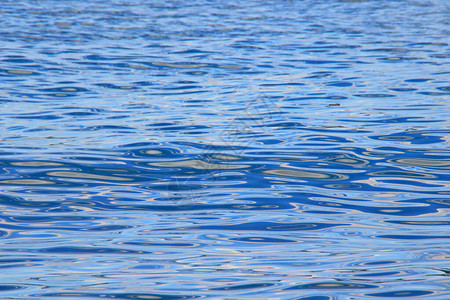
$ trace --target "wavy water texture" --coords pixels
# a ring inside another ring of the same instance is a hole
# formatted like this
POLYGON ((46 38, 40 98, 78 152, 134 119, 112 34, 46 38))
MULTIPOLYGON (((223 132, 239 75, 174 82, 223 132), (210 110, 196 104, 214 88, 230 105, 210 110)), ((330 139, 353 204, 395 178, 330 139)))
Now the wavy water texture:
POLYGON ((450 109, 448 1, 432 0, 384 1, 109 1, 57 1, 5 0, 0 6, 0 233, 0 299, 300 299, 307 300, 356 299, 449 299, 450 221, 450 109))

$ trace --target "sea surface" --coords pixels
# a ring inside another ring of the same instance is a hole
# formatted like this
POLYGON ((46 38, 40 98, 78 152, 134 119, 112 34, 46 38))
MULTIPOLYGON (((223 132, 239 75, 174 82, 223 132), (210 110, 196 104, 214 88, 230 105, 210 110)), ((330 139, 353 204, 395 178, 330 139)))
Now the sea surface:
POLYGON ((0 299, 292 299, 315 300, 350 299, 450 299, 450 2, 445 0, 358 0, 252 1, 4 0, 0 1, 0 299))

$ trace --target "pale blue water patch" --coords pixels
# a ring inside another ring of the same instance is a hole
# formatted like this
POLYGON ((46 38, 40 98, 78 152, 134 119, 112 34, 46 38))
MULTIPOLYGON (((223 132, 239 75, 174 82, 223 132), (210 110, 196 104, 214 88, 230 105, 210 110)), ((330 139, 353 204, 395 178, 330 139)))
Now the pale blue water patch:
POLYGON ((16 1, 0 3, 0 299, 310 299, 449 299, 449 247, 450 163, 449 2, 441 0, 375 1, 139 1, 16 1))

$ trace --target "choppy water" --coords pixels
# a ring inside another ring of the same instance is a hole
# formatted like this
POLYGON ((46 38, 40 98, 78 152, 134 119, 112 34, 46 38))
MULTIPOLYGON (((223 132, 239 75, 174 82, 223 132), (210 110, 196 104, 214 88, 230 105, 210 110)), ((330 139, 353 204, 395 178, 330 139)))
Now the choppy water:
POLYGON ((450 171, 449 1, 441 0, 379 1, 57 1, 7 0, 0 3, 0 299, 189 299, 193 298, 242 299, 385 299, 398 298, 449 299, 450 250, 450 171))

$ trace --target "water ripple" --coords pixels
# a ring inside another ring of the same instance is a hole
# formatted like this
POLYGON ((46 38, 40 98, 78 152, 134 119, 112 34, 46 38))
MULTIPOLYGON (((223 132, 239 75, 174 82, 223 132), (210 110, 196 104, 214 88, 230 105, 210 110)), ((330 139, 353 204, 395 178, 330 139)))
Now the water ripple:
POLYGON ((448 226, 450 166, 448 100, 450 92, 448 76, 448 1, 435 0, 381 1, 348 0, 336 1, 199 1, 189 2, 102 0, 80 2, 56 1, 4 0, 0 8, 0 81, 0 268, 2 272, 0 299, 193 299, 200 298, 329 300, 334 299, 449 298, 447 265, 450 258, 448 226))

